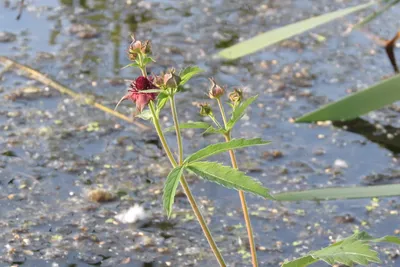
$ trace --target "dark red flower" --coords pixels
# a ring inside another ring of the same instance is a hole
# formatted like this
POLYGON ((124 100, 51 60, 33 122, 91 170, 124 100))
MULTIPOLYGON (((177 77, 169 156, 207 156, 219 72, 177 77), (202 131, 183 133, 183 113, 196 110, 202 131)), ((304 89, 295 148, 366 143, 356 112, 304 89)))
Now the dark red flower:
POLYGON ((135 103, 136 103, 136 107, 138 112, 142 112, 144 108, 151 100, 155 100, 157 96, 157 93, 148 93, 140 92, 146 90, 153 89, 157 89, 157 88, 153 83, 153 79, 154 78, 150 77, 139 76, 136 80, 131 82, 130 88, 125 96, 121 98, 116 107, 117 108, 119 104, 123 101, 127 99, 129 99, 135 103))

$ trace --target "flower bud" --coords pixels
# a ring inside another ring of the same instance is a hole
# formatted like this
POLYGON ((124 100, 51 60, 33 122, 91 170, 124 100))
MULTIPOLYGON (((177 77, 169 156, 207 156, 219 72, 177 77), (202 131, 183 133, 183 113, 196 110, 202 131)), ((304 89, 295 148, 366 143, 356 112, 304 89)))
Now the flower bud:
POLYGON ((213 114, 211 107, 209 104, 205 103, 206 104, 200 104, 200 115, 203 116, 212 116, 213 114))
POLYGON ((241 89, 234 89, 234 92, 232 92, 229 94, 229 98, 232 103, 234 106, 239 104, 242 100, 243 98, 243 94, 241 89))
POLYGON ((150 55, 152 52, 151 42, 148 40, 146 40, 143 45, 141 49, 141 51, 145 54, 150 55))
POLYGON ((132 40, 132 41, 129 47, 128 54, 128 56, 131 61, 135 61, 139 53, 144 54, 151 54, 151 45, 149 40, 148 40, 143 43, 140 41, 135 39, 134 36, 134 35, 131 36, 132 40))
POLYGON ((209 91, 209 97, 212 99, 219 99, 225 92, 224 88, 223 88, 216 84, 215 80, 212 78, 210 78, 211 83, 212 83, 211 87, 209 91))
POLYGON ((181 78, 177 75, 176 75, 174 70, 171 70, 171 72, 164 75, 163 79, 164 85, 168 88, 177 88, 179 85, 181 81, 181 78))

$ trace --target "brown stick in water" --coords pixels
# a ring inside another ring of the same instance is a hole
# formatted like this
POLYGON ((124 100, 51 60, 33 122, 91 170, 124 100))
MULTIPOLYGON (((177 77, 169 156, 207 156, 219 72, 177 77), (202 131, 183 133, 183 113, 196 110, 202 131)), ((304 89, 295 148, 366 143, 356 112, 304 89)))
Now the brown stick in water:
POLYGON ((0 63, 6 66, 6 70, 11 68, 15 68, 22 71, 23 75, 30 78, 40 82, 46 85, 59 91, 60 93, 68 95, 75 99, 84 99, 86 104, 90 105, 107 113, 130 123, 134 124, 143 130, 147 130, 151 129, 150 127, 126 116, 114 110, 96 102, 58 83, 47 77, 43 74, 38 71, 33 69, 29 67, 18 63, 4 56, 0 56, 0 63))

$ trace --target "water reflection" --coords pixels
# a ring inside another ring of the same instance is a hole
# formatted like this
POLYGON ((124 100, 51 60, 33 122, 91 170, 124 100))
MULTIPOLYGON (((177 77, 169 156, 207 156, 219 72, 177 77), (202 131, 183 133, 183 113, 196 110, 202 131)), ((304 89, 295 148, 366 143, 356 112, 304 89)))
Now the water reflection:
POLYGON ((396 154, 400 153, 400 129, 389 125, 383 127, 384 131, 380 130, 373 124, 361 118, 358 118, 353 120, 340 122, 333 122, 333 125, 344 129, 347 131, 359 134, 367 138, 372 142, 376 143, 385 148, 391 151, 396 154))

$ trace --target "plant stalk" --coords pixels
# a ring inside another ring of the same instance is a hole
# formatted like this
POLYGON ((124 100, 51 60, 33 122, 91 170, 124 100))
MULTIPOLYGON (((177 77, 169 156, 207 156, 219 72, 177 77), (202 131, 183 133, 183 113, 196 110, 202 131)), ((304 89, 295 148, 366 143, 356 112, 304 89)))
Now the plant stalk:
MULTIPOLYGON (((257 254, 255 245, 253 232, 247 205, 246 199, 243 191, 239 190, 239 195, 241 203, 244 218, 246 226, 248 237, 251 255, 252 259, 252 263, 253 267, 258 267, 258 265, 257 254)), ((221 101, 218 97, 217 99, 218 105, 220 109, 222 118, 224 123, 226 129, 227 123, 225 112, 221 101)), ((233 168, 238 169, 237 161, 236 158, 235 154, 233 150, 229 150, 229 154, 231 159, 231 163, 233 168)), ((224 135, 226 142, 232 141, 231 140, 231 133, 230 131, 225 134, 224 135)))
MULTIPOLYGON (((194 213, 212 250, 218 262, 221 267, 226 267, 226 264, 213 238, 205 220, 201 213, 199 208, 196 202, 185 178, 182 175, 180 178, 180 182, 185 193, 188 199, 194 213)), ((178 166, 178 164, 175 159, 167 143, 156 114, 154 103, 151 101, 149 104, 150 109, 153 116, 153 122, 158 135, 169 160, 174 168, 178 166)), ((179 125, 176 112, 175 103, 172 96, 171 107, 174 119, 174 123, 176 118, 175 128, 180 132, 179 125)), ((178 144, 183 141, 178 140, 178 144)), ((180 158, 184 156, 180 154, 180 158)))
POLYGON ((179 123, 178 119, 177 114, 176 106, 174 96, 171 96, 170 98, 171 112, 173 116, 173 119, 176 133, 178 149, 179 151, 179 165, 182 165, 183 161, 183 149, 182 138, 179 123))

